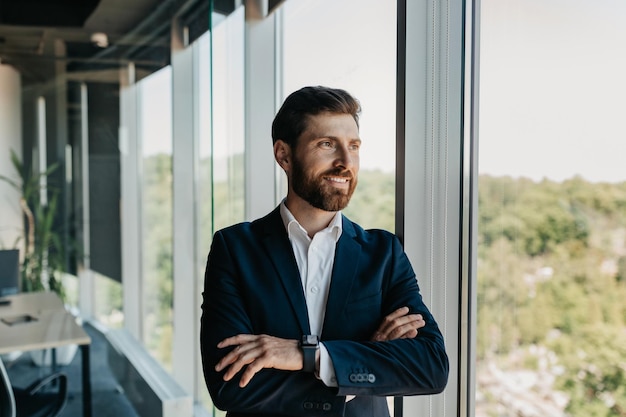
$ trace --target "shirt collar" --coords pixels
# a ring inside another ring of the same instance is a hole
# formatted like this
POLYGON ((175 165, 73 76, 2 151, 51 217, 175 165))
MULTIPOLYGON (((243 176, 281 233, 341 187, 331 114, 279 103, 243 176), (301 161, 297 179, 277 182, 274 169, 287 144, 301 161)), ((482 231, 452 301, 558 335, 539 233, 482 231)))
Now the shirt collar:
MULTIPOLYGON (((285 205, 285 201, 284 198, 280 205, 280 214, 290 239, 291 239, 294 228, 302 231, 306 236, 308 232, 304 229, 285 205)), ((342 233, 342 216, 340 211, 338 211, 333 218, 327 227, 319 232, 333 233, 332 234, 336 243, 338 241, 342 233)))

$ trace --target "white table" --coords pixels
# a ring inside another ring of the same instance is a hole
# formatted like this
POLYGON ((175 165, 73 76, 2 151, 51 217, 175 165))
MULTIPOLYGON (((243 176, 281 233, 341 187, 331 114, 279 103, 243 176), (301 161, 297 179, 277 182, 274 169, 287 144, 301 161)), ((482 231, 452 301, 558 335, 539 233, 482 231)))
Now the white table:
POLYGON ((65 309, 61 300, 56 294, 49 292, 39 292, 37 293, 21 293, 4 297, 1 299, 10 299, 10 304, 0 306, 0 354, 16 351, 25 351, 43 349, 52 349, 69 344, 76 344, 80 346, 82 358, 83 412, 85 417, 91 417, 91 394, 89 348, 91 339, 82 327, 78 325, 75 318, 65 309), (14 324, 8 324, 15 318, 22 318, 27 316, 29 320, 14 324))
POLYGON ((0 305, 0 317, 12 315, 26 314, 36 312, 41 312, 51 310, 65 310, 63 303, 57 294, 52 292, 34 292, 30 293, 22 293, 1 297, 0 300, 9 300, 11 304, 5 305, 0 305))

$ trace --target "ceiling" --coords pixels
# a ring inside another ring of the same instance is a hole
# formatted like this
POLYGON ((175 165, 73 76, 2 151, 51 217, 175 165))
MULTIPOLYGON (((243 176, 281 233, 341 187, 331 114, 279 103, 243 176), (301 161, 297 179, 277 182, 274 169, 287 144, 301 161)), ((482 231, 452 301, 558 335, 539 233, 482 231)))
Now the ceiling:
MULTIPOLYGON (((108 72, 114 74, 116 69, 130 61, 139 69, 151 72, 169 63, 171 27, 172 17, 188 14, 193 19, 203 15, 203 31, 208 29, 208 13, 210 0, 0 0, 0 62, 14 66, 21 74, 23 84, 48 82, 61 72, 69 76, 79 74, 84 77, 88 74, 108 72), (108 45, 98 46, 93 36, 98 33, 105 34, 108 45)), ((237 0, 213 0, 214 11, 227 14, 234 9, 237 0)))

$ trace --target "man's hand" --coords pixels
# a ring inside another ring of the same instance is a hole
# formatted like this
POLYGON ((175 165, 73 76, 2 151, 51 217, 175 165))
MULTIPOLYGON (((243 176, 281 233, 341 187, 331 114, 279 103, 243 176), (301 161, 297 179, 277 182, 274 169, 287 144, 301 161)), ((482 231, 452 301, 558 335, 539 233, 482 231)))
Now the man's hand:
POLYGON ((372 341, 387 341, 405 338, 413 338, 417 336, 419 329, 425 326, 425 322, 421 314, 409 314, 409 307, 401 307, 384 318, 379 327, 371 338, 372 341))
POLYGON ((221 348, 232 346, 237 346, 216 364, 215 369, 218 372, 228 368, 222 379, 226 381, 230 380, 247 365, 239 384, 242 388, 246 386, 257 372, 264 368, 270 368, 295 371, 303 368, 303 355, 297 340, 288 340, 266 335, 257 335, 241 334, 223 340, 217 346, 221 348))

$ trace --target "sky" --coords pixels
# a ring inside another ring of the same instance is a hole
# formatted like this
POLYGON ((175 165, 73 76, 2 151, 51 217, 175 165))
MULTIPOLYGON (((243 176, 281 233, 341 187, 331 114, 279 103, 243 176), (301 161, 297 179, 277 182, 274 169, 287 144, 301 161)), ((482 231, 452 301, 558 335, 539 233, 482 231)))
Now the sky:
POLYGON ((396 19, 395 2, 390 1, 382 8, 379 0, 324 0, 290 0, 284 3, 284 47, 283 71, 285 95, 307 85, 322 85, 345 89, 360 101, 362 108, 360 119, 360 134, 363 142, 360 152, 360 169, 379 169, 393 173, 395 163, 396 19))
MULTIPOLYGON (((479 99, 479 172, 495 175, 525 176, 539 181, 545 177, 559 181, 578 175, 591 181, 626 181, 625 156, 626 146, 622 125, 626 115, 626 0, 482 0, 479 99)), ((322 84, 345 88, 359 98, 363 106, 361 131, 364 141, 361 157, 362 168, 379 168, 390 172, 395 162, 395 85, 396 9, 379 7, 375 0, 358 0, 326 1, 323 8, 315 0, 291 0, 285 3, 285 65, 284 76, 286 93, 303 85, 322 84)))
MULTIPOLYGON (((625 181, 626 140, 622 122, 626 117, 626 0, 481 0, 479 110, 479 173, 495 175, 525 176, 539 181, 544 177, 559 181, 578 175, 590 181, 625 181)), ((284 50, 283 87, 285 95, 305 85, 325 85, 344 88, 357 97, 362 103, 361 135, 364 142, 361 152, 361 169, 380 169, 391 172, 395 163, 395 85, 396 11, 394 7, 379 7, 378 0, 359 0, 325 1, 324 7, 319 7, 319 0, 291 0, 284 3, 284 50)), ((159 109, 151 109, 146 134, 155 149, 144 149, 147 154, 171 148, 171 136, 159 141, 159 133, 169 130, 166 114, 172 110, 163 103, 165 95, 156 84, 168 87, 170 73, 149 76, 156 92, 144 102, 154 104, 159 109)), ((238 16, 230 24, 217 26, 214 41, 214 63, 227 62, 231 67, 242 68, 243 64, 232 60, 242 58, 244 46, 221 41, 242 32, 243 16, 238 16)), ((238 117, 215 113, 216 130, 227 131, 236 136, 242 136, 243 121, 238 117)), ((242 99, 243 91, 220 92, 219 85, 215 85, 215 108, 227 108, 234 98, 242 99), (219 97, 228 99, 222 106, 219 97)), ((230 140, 224 150, 215 145, 214 154, 228 154, 240 147, 230 140)), ((229 70, 216 65, 214 77, 223 79, 222 72, 229 70)))
POLYGON ((578 175, 590 181, 626 182, 626 141, 623 122, 626 116, 626 0, 482 0, 480 68, 479 172, 495 175, 525 176, 539 181, 544 177, 558 181, 578 175))

